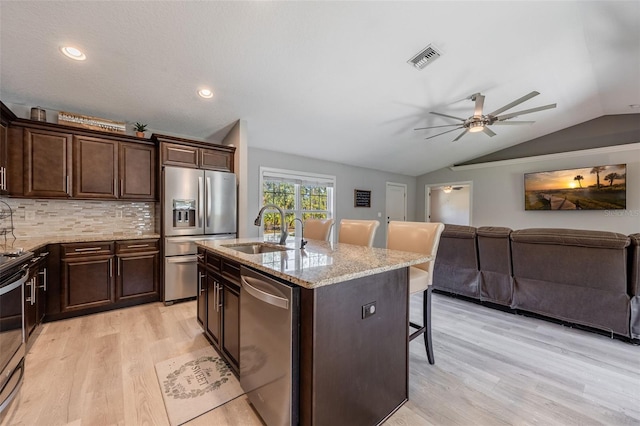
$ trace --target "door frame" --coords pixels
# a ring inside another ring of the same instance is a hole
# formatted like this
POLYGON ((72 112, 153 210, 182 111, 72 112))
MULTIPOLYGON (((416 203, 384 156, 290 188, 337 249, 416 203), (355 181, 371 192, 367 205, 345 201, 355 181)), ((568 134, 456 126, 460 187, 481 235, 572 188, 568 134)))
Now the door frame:
POLYGON ((430 198, 432 188, 440 187, 445 186, 451 186, 462 185, 469 186, 469 226, 472 226, 473 196, 473 181, 457 181, 455 182, 435 183, 425 184, 425 193, 424 218, 425 222, 430 222, 431 207, 430 198))

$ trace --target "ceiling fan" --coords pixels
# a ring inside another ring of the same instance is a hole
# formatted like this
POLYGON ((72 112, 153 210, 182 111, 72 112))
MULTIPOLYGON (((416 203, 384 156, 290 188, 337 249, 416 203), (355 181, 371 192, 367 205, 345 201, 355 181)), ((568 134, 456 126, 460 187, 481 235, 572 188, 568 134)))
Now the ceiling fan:
POLYGON ((551 104, 521 111, 500 115, 504 112, 540 94, 539 92, 534 91, 486 115, 482 113, 485 96, 479 93, 476 93, 467 98, 475 102, 475 106, 474 115, 466 119, 437 112, 429 112, 432 114, 454 119, 462 122, 454 124, 424 127, 413 130, 419 130, 448 127, 455 126, 455 128, 426 138, 424 139, 430 139, 451 132, 461 129, 464 129, 462 133, 455 138, 453 142, 457 141, 469 132, 473 133, 478 132, 483 132, 491 137, 497 135, 487 126, 496 125, 514 125, 531 124, 535 121, 505 121, 519 116, 543 110, 555 108, 556 104, 551 104))

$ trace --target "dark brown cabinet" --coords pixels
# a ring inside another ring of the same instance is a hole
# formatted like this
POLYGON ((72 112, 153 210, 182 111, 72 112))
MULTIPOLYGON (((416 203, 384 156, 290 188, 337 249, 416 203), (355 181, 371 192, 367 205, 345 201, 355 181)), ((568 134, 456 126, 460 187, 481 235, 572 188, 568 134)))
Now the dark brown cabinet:
POLYGON ((151 145, 128 143, 86 136, 74 136, 74 181, 73 198, 88 198, 152 200, 155 198, 155 146, 151 145))
POLYGON ((5 194, 7 190, 7 185, 6 181, 7 177, 7 148, 8 126, 3 123, 0 123, 0 194, 5 194))
POLYGON ((199 262, 198 266, 199 288, 204 291, 198 293, 198 322, 202 324, 207 337, 229 363, 235 372, 239 373, 240 329, 240 289, 239 285, 240 277, 238 264, 209 252, 199 249, 199 262))
POLYGON ((132 241, 116 242, 116 301, 129 300, 149 297, 159 299, 158 280, 158 265, 159 257, 158 240, 130 240, 132 241))
POLYGON ((119 142, 86 136, 74 136, 73 146, 74 152, 73 156, 74 174, 73 196, 79 198, 98 198, 115 199, 118 195, 118 150, 119 142))
POLYGON ((61 303, 61 311, 65 312, 107 306, 115 302, 115 280, 113 268, 114 256, 114 242, 104 242, 102 243, 85 243, 63 244, 63 249, 61 287, 62 292, 61 303))
POLYGON ((48 300, 60 306, 48 306, 48 318, 58 319, 155 301, 159 301, 159 239, 136 239, 131 240, 60 244, 60 287, 56 289, 60 296, 59 298, 49 295, 48 300))
POLYGON ((156 147, 153 145, 120 142, 119 151, 119 171, 120 183, 118 196, 120 199, 153 200, 156 198, 156 147))
POLYGON ((113 200, 120 199, 148 201, 157 199, 156 181, 157 167, 157 150, 154 142, 143 140, 124 135, 112 135, 102 132, 70 129, 69 127, 20 119, 16 119, 7 129, 7 153, 8 161, 12 166, 7 175, 9 180, 8 191, 10 196, 36 198, 65 198, 113 200))
POLYGON ((4 195, 8 193, 8 176, 7 169, 9 161, 8 160, 8 126, 12 120, 16 119, 16 115, 6 107, 4 103, 0 102, 0 194, 4 195))
POLYGON ((233 160, 235 151, 235 147, 221 145, 217 145, 169 136, 153 134, 151 138, 160 143, 162 165, 186 167, 220 171, 233 172, 234 167, 233 160))
POLYGON ((222 332, 222 309, 221 296, 222 298, 221 285, 217 276, 210 272, 207 275, 207 313, 206 330, 209 337, 216 347, 220 347, 222 332))
POLYGON ((24 154, 24 197, 59 197, 68 198, 71 194, 71 183, 72 171, 71 167, 72 157, 72 134, 46 130, 24 128, 24 154))
POLYGON ((49 279, 47 267, 47 261, 48 253, 44 248, 34 252, 34 256, 29 266, 29 278, 25 285, 24 290, 25 302, 24 306, 25 320, 25 338, 27 343, 30 336, 42 321, 46 312, 46 302, 49 279))

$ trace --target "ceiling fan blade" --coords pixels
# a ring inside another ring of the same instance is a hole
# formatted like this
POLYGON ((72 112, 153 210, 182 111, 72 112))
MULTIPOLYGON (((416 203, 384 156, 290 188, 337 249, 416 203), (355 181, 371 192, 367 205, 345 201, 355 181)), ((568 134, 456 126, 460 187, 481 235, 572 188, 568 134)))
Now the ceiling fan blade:
POLYGON ((484 126, 482 131, 489 136, 492 137, 496 135, 496 133, 494 132, 486 126, 484 126))
POLYGON ((487 115, 495 116, 520 104, 521 103, 525 102, 525 101, 534 97, 540 94, 539 92, 535 91, 532 92, 508 104, 489 114, 487 115))
POLYGON ((476 101, 475 102, 475 107, 474 116, 482 116, 482 113, 485 96, 484 96, 479 93, 475 93, 477 94, 472 95, 472 100, 476 101))
POLYGON ((463 121, 464 123, 465 119, 441 113, 435 112, 430 112, 430 114, 438 115, 441 116, 451 118, 462 121, 463 121))
POLYGON ((424 138, 426 139, 429 139, 445 134, 459 129, 462 128, 461 126, 454 129, 446 131, 442 133, 438 134, 428 137, 424 138))
POLYGON ((501 121, 505 120, 522 115, 531 113, 543 110, 555 108, 557 104, 553 103, 555 104, 551 104, 526 110, 516 112, 499 116, 496 117, 497 121, 501 121))
POLYGON ((456 142, 457 141, 465 135, 468 131, 468 129, 465 129, 459 136, 455 138, 452 142, 456 142))
POLYGON ((519 125, 532 124, 536 122, 534 121, 496 121, 491 125, 519 125))
POLYGON ((447 124, 449 125, 444 125, 434 126, 419 128, 414 128, 414 130, 420 130, 436 128, 449 127, 454 126, 458 127, 461 125, 459 124, 447 124))

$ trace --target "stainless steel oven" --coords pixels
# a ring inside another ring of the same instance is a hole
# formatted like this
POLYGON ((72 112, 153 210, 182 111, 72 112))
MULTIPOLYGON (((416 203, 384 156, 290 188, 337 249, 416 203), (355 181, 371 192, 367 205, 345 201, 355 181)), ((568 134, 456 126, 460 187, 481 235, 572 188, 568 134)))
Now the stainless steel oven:
POLYGON ((9 256, 0 255, 0 386, 0 413, 5 410, 17 393, 22 383, 24 371, 25 341, 24 318, 24 285, 29 276, 29 260, 33 255, 30 251, 9 256))

